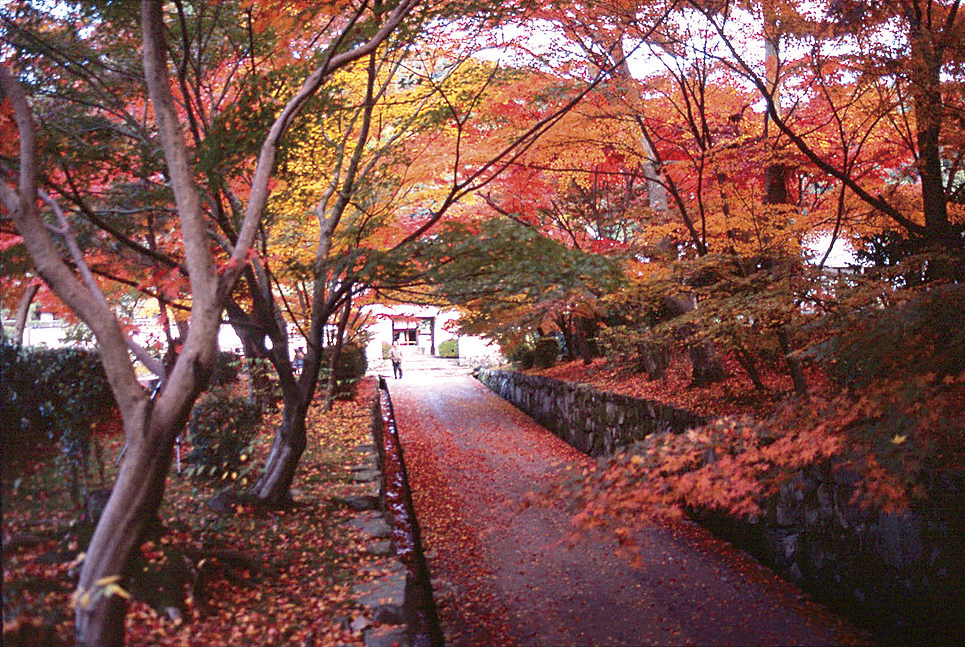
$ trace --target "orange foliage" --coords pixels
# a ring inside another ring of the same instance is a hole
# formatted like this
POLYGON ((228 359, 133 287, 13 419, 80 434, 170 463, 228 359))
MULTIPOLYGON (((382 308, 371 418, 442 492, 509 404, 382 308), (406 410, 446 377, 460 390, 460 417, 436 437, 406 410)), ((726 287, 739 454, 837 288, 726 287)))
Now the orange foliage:
POLYGON ((601 460, 596 469, 570 468, 569 478, 549 489, 548 497, 569 500, 577 512, 572 521, 578 529, 632 525, 656 514, 681 515, 685 509, 725 510, 732 515, 759 516, 763 502, 805 467, 838 465, 860 475, 851 502, 887 512, 906 510, 917 499, 927 496, 926 485, 918 481, 922 465, 962 465, 965 458, 965 434, 959 414, 965 407, 965 374, 938 379, 932 374, 913 379, 917 386, 885 381, 873 384, 859 395, 834 392, 828 381, 816 382, 817 369, 809 369, 812 384, 824 384, 809 400, 783 403, 745 400, 743 406, 734 396, 732 376, 731 387, 687 388, 682 365, 675 365, 665 381, 652 382, 609 368, 599 361, 588 367, 576 361, 532 373, 587 383, 599 388, 709 413, 725 404, 731 414, 683 434, 655 433, 623 453, 601 460), (882 438, 879 427, 893 425, 897 415, 916 422, 901 432, 882 438), (918 396, 907 398, 910 387, 918 396))

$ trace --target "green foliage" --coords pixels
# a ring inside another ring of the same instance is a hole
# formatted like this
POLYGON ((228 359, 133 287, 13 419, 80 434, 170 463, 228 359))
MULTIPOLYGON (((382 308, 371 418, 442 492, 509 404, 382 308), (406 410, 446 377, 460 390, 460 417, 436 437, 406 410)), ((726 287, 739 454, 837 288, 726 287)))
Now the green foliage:
POLYGON ((965 371, 965 286, 956 285, 925 292, 899 307, 882 308, 877 302, 863 308, 847 309, 845 316, 829 323, 837 331, 830 339, 815 347, 812 353, 842 386, 862 387, 877 379, 901 380, 916 375, 934 374, 938 377, 956 376, 965 371))
POLYGON ((188 425, 189 435, 192 451, 185 461, 193 464, 185 472, 191 476, 230 479, 238 478, 242 464, 248 462, 251 455, 251 446, 255 439, 255 433, 262 416, 262 410, 258 403, 243 397, 232 396, 220 390, 204 394, 194 406, 188 425))
POLYGON ((545 336, 538 339, 533 350, 533 365, 537 368, 549 368, 555 364, 559 355, 560 349, 559 344, 554 337, 547 337, 545 336))
POLYGON ((458 343, 458 339, 448 339, 440 343, 438 351, 441 358, 459 358, 458 343))
MULTIPOLYGON (((342 347, 335 367, 333 377, 335 381, 334 398, 349 400, 355 397, 358 382, 364 376, 368 366, 364 348, 360 345, 348 343, 342 347)), ((323 364, 319 374, 319 379, 323 384, 327 384, 329 377, 329 364, 334 348, 325 348, 322 357, 323 364)))
POLYGON ((224 351, 219 351, 216 355, 212 372, 209 382, 209 388, 218 387, 236 383, 238 380, 241 364, 244 360, 244 358, 233 353, 224 351))
POLYGON ((625 289, 626 282, 619 254, 605 256, 571 248, 540 233, 537 229, 503 218, 494 218, 472 225, 459 222, 446 222, 431 240, 422 241, 413 253, 421 262, 437 292, 450 303, 466 306, 468 312, 460 321, 460 331, 469 334, 483 334, 499 342, 509 357, 514 355, 513 347, 538 328, 547 316, 581 307, 590 309, 600 295, 625 289))
POLYGON ((391 344, 386 342, 382 342, 382 359, 389 359, 389 353, 391 349, 391 344))
POLYGON ((617 325, 603 328, 599 335, 600 341, 604 356, 612 362, 627 365, 635 363, 640 344, 637 338, 640 334, 634 327, 627 325, 617 325))
POLYGON ((0 426, 5 457, 20 456, 37 447, 59 447, 62 466, 70 475, 72 489, 77 491, 76 474, 78 469, 85 469, 91 449, 91 428, 98 417, 104 417, 115 409, 116 405, 98 355, 95 351, 77 348, 17 348, 4 337, 0 341, 0 426))
POLYGON ((526 370, 533 367, 535 359, 535 352, 531 344, 523 341, 504 348, 504 351, 507 357, 517 369, 526 370))
POLYGON ((259 398, 253 399, 232 395, 227 387, 237 382, 245 358, 232 353, 218 351, 209 383, 211 390, 200 398, 193 409, 188 427, 192 450, 186 461, 193 464, 186 471, 190 476, 217 478, 233 480, 239 476, 239 470, 246 474, 250 467, 242 471, 242 465, 248 462, 258 425, 261 420, 264 409, 271 406, 280 396, 280 388, 276 380, 271 379, 272 373, 268 361, 261 358, 250 362, 248 370, 259 377, 260 389, 259 398))
POLYGON ((247 371, 247 376, 249 380, 249 397, 255 399, 265 411, 276 411, 282 399, 282 393, 277 374, 269 359, 262 357, 245 357, 239 359, 239 370, 243 369, 247 371))

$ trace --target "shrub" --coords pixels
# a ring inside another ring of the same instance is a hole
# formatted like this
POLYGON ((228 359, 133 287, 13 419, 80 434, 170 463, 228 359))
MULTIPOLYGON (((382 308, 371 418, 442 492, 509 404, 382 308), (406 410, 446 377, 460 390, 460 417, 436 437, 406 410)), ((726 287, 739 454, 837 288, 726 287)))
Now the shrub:
MULTIPOLYGON (((345 344, 342 348, 334 372, 335 387, 334 398, 350 400, 355 397, 358 381, 364 376, 367 369, 367 360, 364 348, 356 344, 345 344)), ((323 385, 327 385, 331 355, 335 348, 327 348, 323 350, 322 368, 319 374, 319 380, 323 385)))
POLYGON ((600 342, 604 356, 615 364, 633 364, 636 360, 640 343, 644 333, 634 327, 625 325, 615 325, 604 328, 600 334, 600 342))
POLYGON ((186 471, 189 475, 222 478, 236 477, 243 463, 247 462, 251 454, 250 448, 262 416, 261 409, 258 403, 243 397, 229 396, 219 391, 205 393, 197 402, 192 411, 188 426, 192 450, 186 461, 194 464, 186 471))
POLYGON ((278 380, 277 374, 269 359, 262 357, 244 357, 241 361, 247 376, 248 381, 249 397, 256 400, 264 411, 277 411, 282 398, 282 393, 280 384, 278 380))
POLYGON ((517 345, 509 351, 508 356, 511 362, 520 370, 526 370, 533 367, 535 359, 535 351, 530 347, 523 345, 517 345))
POLYGON ((533 352, 533 365, 537 368, 547 368, 552 366, 556 363, 560 349, 559 344, 555 338, 551 337, 541 337, 536 342, 533 352))
POLYGON ((901 307, 888 309, 870 308, 850 316, 839 324, 843 332, 814 348, 812 352, 841 385, 859 389, 875 379, 906 380, 909 376, 933 373, 940 378, 960 375, 965 369, 965 288, 954 285, 915 296, 901 307))
POLYGON ((0 338, 0 428, 5 456, 17 456, 39 447, 59 447, 59 458, 67 474, 72 495, 79 498, 79 471, 86 471, 91 451, 91 432, 93 423, 109 414, 117 407, 98 355, 95 351, 78 348, 18 348, 4 338, 0 338))
POLYGON ((458 343, 458 339, 447 339, 439 344, 439 356, 445 358, 459 358, 458 343))
POLYGON ((215 358, 212 374, 209 383, 209 388, 217 387, 237 383, 239 376, 241 363, 245 359, 233 353, 225 351, 218 351, 215 358))

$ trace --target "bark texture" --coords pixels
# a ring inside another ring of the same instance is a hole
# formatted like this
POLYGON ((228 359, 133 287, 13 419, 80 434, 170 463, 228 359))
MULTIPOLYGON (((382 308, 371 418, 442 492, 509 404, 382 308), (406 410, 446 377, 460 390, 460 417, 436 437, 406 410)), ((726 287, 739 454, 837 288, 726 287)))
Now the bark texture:
POLYGON ((276 433, 272 448, 262 476, 250 492, 263 503, 270 506, 280 506, 286 503, 294 477, 307 443, 307 433, 305 420, 307 409, 306 403, 297 401, 285 406, 282 422, 276 433))
POLYGON ((13 335, 13 342, 19 347, 22 343, 25 329, 29 313, 30 306, 35 296, 39 290, 39 285, 32 284, 27 287, 18 304, 13 335))
POLYGON ((785 327, 781 326, 777 332, 777 337, 789 372, 792 378, 795 394, 806 399, 809 397, 809 392, 806 379, 801 361, 793 352, 789 333, 785 327))
MULTIPOLYGON (((77 644, 83 646, 120 645, 124 643, 124 619, 128 604, 122 595, 103 595, 105 588, 96 584, 105 578, 119 576, 122 587, 130 575, 131 556, 143 540, 146 532, 155 521, 163 494, 165 478, 171 463, 171 442, 161 443, 152 442, 163 436, 171 436, 170 430, 156 429, 147 438, 128 447, 122 467, 89 546, 77 589, 79 602, 76 612, 76 632, 77 644), (161 445, 160 451, 156 451, 157 445, 161 445)), ((149 417, 149 407, 145 406, 142 416, 149 417)), ((145 428, 151 425, 144 419, 145 428)))
MULTIPOLYGON (((712 341, 708 340, 698 340, 690 344, 689 355, 691 362, 691 384, 695 386, 702 386, 726 379, 728 374, 719 357, 712 341)), ((687 295, 664 298, 664 307, 674 318, 696 310, 696 304, 693 298, 687 295)), ((693 337, 696 333, 691 323, 682 327, 681 336, 685 338, 693 337)))

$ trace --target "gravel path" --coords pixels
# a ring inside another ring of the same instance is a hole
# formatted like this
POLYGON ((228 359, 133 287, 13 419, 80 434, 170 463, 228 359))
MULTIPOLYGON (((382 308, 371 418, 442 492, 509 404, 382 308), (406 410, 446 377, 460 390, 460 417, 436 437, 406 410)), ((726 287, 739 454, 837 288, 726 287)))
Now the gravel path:
POLYGON ((689 522, 651 523, 641 531, 644 565, 636 570, 616 554, 616 541, 603 533, 572 545, 565 539, 571 527, 565 510, 538 506, 523 507, 518 502, 552 476, 562 463, 588 460, 467 375, 455 371, 431 370, 431 362, 409 368, 404 379, 388 381, 447 644, 456 647, 468 645, 791 645, 855 644, 866 641, 860 634, 750 558, 689 522))

